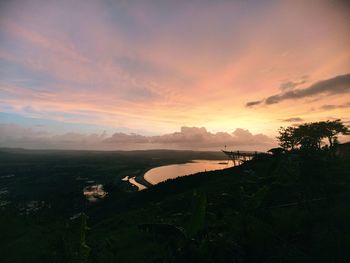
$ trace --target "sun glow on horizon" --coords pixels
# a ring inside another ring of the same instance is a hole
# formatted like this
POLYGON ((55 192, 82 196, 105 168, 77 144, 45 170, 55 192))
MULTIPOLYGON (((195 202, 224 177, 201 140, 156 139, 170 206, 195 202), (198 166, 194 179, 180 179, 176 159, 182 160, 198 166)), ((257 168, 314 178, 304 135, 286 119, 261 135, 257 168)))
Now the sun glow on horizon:
POLYGON ((151 136, 175 133, 182 127, 204 127, 211 133, 223 132, 232 133, 238 128, 246 130, 253 134, 263 134, 274 138, 277 128, 295 123, 340 118, 348 124, 350 120, 350 39, 347 26, 350 20, 349 7, 344 1, 313 0, 309 1, 267 1, 263 3, 252 1, 221 1, 181 2, 165 1, 159 4, 148 1, 125 2, 95 1, 66 1, 50 2, 29 0, 24 2, 16 0, 1 4, 0 29, 0 104, 0 136, 5 139, 8 125, 14 124, 30 130, 52 135, 63 134, 71 131, 82 134, 123 133, 151 136))

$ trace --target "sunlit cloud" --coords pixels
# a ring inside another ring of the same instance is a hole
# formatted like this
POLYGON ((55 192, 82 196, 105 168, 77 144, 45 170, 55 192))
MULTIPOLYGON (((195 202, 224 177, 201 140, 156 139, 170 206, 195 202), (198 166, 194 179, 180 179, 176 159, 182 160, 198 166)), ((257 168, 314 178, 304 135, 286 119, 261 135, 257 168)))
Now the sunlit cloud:
POLYGON ((106 150, 114 149, 118 150, 135 149, 139 150, 146 149, 156 149, 158 148, 192 150, 219 150, 225 147, 234 150, 266 150, 276 145, 276 140, 263 134, 253 134, 247 130, 239 128, 235 129, 232 133, 222 132, 213 133, 208 131, 203 127, 182 127, 180 131, 156 136, 146 136, 134 133, 117 132, 109 136, 106 132, 99 133, 85 134, 75 132, 71 132, 60 134, 52 134, 48 132, 42 131, 41 127, 29 128, 14 124, 0 124, 0 147, 22 147, 26 148, 57 149, 73 149, 106 150))
POLYGON ((119 131, 127 129, 143 136, 169 134, 182 126, 206 127, 208 132, 230 132, 236 127, 242 127, 255 134, 262 133, 273 137, 278 127, 292 115, 309 121, 327 118, 329 109, 341 119, 349 115, 349 108, 334 105, 345 105, 349 100, 349 90, 337 88, 321 89, 320 80, 334 81, 350 71, 350 38, 347 32, 348 13, 341 4, 331 4, 327 1, 266 1, 262 3, 254 1, 164 1, 160 2, 138 1, 63 1, 51 2, 30 0, 25 2, 16 0, 2 5, 0 20, 0 110, 28 118, 50 119, 64 123, 91 124, 102 127, 107 126, 119 131))

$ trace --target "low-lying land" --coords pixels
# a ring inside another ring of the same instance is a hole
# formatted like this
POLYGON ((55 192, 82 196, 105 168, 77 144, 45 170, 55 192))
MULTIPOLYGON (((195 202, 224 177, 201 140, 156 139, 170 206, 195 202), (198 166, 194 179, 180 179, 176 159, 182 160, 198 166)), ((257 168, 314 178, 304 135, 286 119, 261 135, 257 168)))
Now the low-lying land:
POLYGON ((222 153, 166 151, 114 152, 93 152, 29 151, 1 149, 0 154, 0 198, 1 202, 0 229, 1 236, 0 247, 3 262, 244 262, 349 262, 348 246, 350 248, 350 213, 348 206, 350 199, 350 163, 347 157, 338 158, 329 152, 319 151, 312 154, 300 152, 258 157, 239 166, 219 171, 206 172, 165 182, 139 192, 127 182, 120 180, 127 175, 138 175, 149 168, 165 164, 186 162, 192 159, 223 159, 222 153), (105 199, 95 203, 88 203, 82 194, 82 189, 88 182, 103 184, 108 194, 105 199))

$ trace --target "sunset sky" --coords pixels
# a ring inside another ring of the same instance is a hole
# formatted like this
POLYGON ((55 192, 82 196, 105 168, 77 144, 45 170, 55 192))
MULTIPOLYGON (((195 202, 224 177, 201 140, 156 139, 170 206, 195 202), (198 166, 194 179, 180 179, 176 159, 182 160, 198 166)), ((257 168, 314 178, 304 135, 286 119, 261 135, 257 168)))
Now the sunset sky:
POLYGON ((274 1, 243 0, 229 1, 181 1, 94 1, 90 0, 74 1, 13 1, 0 1, 0 147, 96 149, 135 149, 158 148, 193 149, 219 149, 226 145, 233 149, 249 149, 265 150, 275 145, 275 138, 278 127, 313 121, 341 118, 345 123, 350 124, 350 6, 344 1, 308 0, 274 1))

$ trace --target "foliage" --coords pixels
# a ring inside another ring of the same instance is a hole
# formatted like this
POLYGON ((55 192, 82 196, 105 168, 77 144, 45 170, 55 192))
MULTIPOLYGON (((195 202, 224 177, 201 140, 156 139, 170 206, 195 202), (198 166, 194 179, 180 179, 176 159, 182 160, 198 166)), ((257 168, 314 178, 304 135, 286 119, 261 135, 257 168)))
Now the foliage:
POLYGON ((323 139, 327 139, 329 144, 328 147, 332 149, 337 142, 337 138, 338 134, 346 135, 350 134, 348 127, 343 124, 339 118, 338 120, 330 121, 331 120, 310 123, 306 123, 299 125, 295 127, 282 127, 278 130, 279 134, 277 138, 279 141, 282 148, 286 150, 294 150, 298 147, 305 150, 321 150, 321 144, 323 139))
MULTIPOLYGON (((19 215, 16 206, 3 208, 0 213, 0 248, 3 262, 105 262, 237 262, 350 262, 350 230, 348 205, 350 201, 350 160, 345 157, 330 156, 330 151, 319 150, 307 155, 302 149, 275 155, 265 155, 247 162, 240 166, 219 171, 206 172, 165 182, 144 191, 128 193, 129 188, 119 188, 116 195, 113 182, 109 188, 111 192, 104 201, 83 208, 73 201, 75 185, 64 176, 56 175, 55 166, 65 160, 67 168, 58 168, 75 176, 79 170, 89 171, 83 164, 89 165, 94 173, 99 171, 95 168, 101 165, 106 169, 113 167, 111 177, 119 181, 125 175, 124 171, 137 166, 139 170, 153 160, 145 156, 134 161, 135 155, 130 153, 130 159, 119 156, 109 159, 107 154, 91 158, 85 156, 70 162, 60 156, 55 162, 48 157, 39 163, 58 186, 64 185, 73 195, 59 195, 52 199, 57 204, 61 201, 62 205, 40 210, 36 213, 19 215), (86 212, 75 219, 70 219, 74 207, 86 212), (124 161, 128 166, 114 170, 114 165, 124 161), (91 229, 87 231, 87 214, 91 229), (79 169, 72 169, 73 164, 78 165, 79 169), (95 167, 94 159, 99 160, 95 167)), ((41 189, 29 184, 30 170, 25 170, 22 176, 19 172, 25 162, 40 179, 41 175, 36 168, 39 162, 34 158, 24 162, 22 157, 16 155, 11 166, 9 159, 1 164, 6 175, 15 170, 17 177, 2 178, 2 185, 13 191, 12 185, 20 187, 22 182, 28 188, 25 197, 34 199, 35 193, 41 189)), ((10 201, 17 202, 14 195, 10 201)), ((43 190, 42 198, 48 194, 43 190)))
POLYGON ((294 134, 295 134, 296 127, 289 127, 283 128, 285 127, 280 127, 279 131, 278 129, 279 135, 278 137, 277 137, 280 142, 280 145, 283 149, 288 150, 294 150, 298 143, 297 139, 294 134))
POLYGON ((190 220, 186 230, 188 236, 191 237, 195 236, 197 234, 204 228, 206 211, 206 202, 207 202, 205 193, 199 191, 195 189, 193 193, 192 206, 192 211, 190 220))
POLYGON ((85 213, 81 213, 80 217, 81 217, 80 236, 80 242, 79 257, 79 261, 80 263, 84 263, 87 262, 90 252, 91 248, 86 244, 86 233, 89 229, 87 226, 87 216, 85 213))

